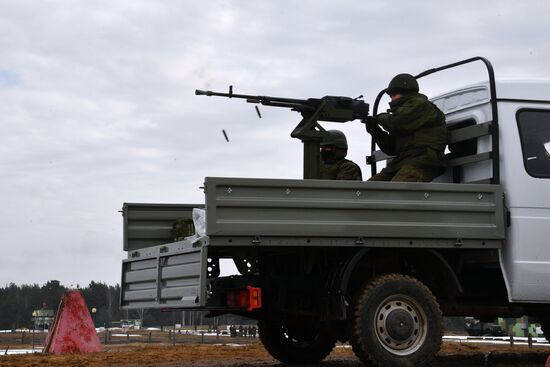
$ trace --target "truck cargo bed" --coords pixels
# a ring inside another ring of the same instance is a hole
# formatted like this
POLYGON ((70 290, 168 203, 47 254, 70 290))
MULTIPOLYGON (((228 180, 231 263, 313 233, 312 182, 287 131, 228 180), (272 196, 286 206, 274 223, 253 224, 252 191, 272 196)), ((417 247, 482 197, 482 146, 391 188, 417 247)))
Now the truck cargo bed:
POLYGON ((501 248, 505 235, 505 215, 503 191, 500 185, 364 182, 341 181, 222 178, 208 177, 205 181, 207 225, 205 238, 192 237, 180 242, 170 241, 170 222, 182 216, 190 216, 192 205, 125 204, 123 210, 125 218, 125 247, 129 257, 123 261, 121 302, 122 308, 200 308, 206 305, 208 278, 216 264, 209 261, 208 250, 214 248, 223 248, 225 254, 231 254, 232 246, 236 251, 248 247, 258 249, 280 247, 299 247, 303 248, 336 247, 480 248, 501 248))

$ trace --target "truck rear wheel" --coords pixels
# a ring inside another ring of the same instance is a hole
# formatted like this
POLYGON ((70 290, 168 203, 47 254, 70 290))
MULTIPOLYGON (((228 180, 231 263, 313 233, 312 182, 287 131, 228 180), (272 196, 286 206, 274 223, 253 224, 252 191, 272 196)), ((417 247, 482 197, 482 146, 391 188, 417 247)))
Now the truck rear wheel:
POLYGON ((296 320, 283 322, 279 320, 262 320, 258 321, 258 326, 260 339, 268 352, 275 358, 283 363, 294 364, 317 363, 321 361, 331 352, 337 342, 323 327, 321 323, 299 319, 296 320))
POLYGON ((354 352, 362 362, 368 365, 381 366, 423 366, 429 364, 435 357, 441 345, 443 329, 441 312, 438 303, 427 287, 417 280, 408 276, 397 274, 386 274, 369 281, 362 287, 354 303, 351 322, 351 332, 350 339, 354 352))

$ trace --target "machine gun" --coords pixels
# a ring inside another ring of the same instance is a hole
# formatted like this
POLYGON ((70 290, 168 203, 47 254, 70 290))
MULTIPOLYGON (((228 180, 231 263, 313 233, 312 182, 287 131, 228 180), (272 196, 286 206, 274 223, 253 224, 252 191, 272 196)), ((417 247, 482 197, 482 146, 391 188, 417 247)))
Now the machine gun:
POLYGON ((339 96, 327 96, 320 98, 297 99, 276 97, 247 95, 233 93, 233 89, 231 85, 228 93, 224 93, 209 91, 195 90, 196 95, 214 96, 244 99, 249 103, 261 104, 267 106, 289 108, 294 111, 298 112, 302 115, 302 119, 291 133, 291 137, 299 139, 304 143, 304 179, 317 179, 320 175, 320 144, 326 133, 322 126, 318 124, 318 121, 336 122, 342 123, 359 119, 365 119, 368 115, 369 109, 369 105, 361 99, 363 97, 354 98, 339 96))

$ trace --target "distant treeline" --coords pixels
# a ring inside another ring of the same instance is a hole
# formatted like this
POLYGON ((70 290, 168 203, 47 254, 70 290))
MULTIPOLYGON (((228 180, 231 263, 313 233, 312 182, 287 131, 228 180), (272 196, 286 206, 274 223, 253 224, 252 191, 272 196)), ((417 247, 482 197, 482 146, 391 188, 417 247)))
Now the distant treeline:
MULTIPOLYGON (((178 311, 172 312, 162 312, 158 310, 145 309, 128 311, 119 309, 120 285, 113 286, 92 281, 88 286, 80 289, 84 296, 89 309, 95 308, 94 321, 97 327, 111 327, 119 325, 120 320, 127 319, 137 319, 142 320, 142 326, 172 326, 176 324, 187 325, 212 325, 245 324, 249 321, 233 316, 224 316, 213 319, 205 317, 203 312, 178 311)), ((32 312, 44 307, 57 311, 62 295, 69 289, 56 280, 51 280, 41 286, 37 284, 29 285, 21 285, 11 284, 0 288, 0 330, 13 330, 23 328, 32 328, 33 322, 32 312)))

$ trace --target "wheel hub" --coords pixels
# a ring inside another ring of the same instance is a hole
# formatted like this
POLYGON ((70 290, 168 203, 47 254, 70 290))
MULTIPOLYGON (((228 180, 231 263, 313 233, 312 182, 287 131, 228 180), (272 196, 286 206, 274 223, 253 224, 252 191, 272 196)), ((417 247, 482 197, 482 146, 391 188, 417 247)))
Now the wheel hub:
POLYGON ((414 331, 414 320, 409 312, 407 312, 402 309, 397 309, 391 311, 387 316, 386 322, 387 332, 390 337, 398 341, 404 341, 411 337, 411 335, 414 331))
POLYGON ((404 295, 396 295, 388 298, 381 303, 375 314, 375 319, 376 335, 386 350, 398 355, 408 355, 413 353, 420 348, 426 337, 427 327, 427 320, 421 307, 417 304, 415 300, 404 295))

